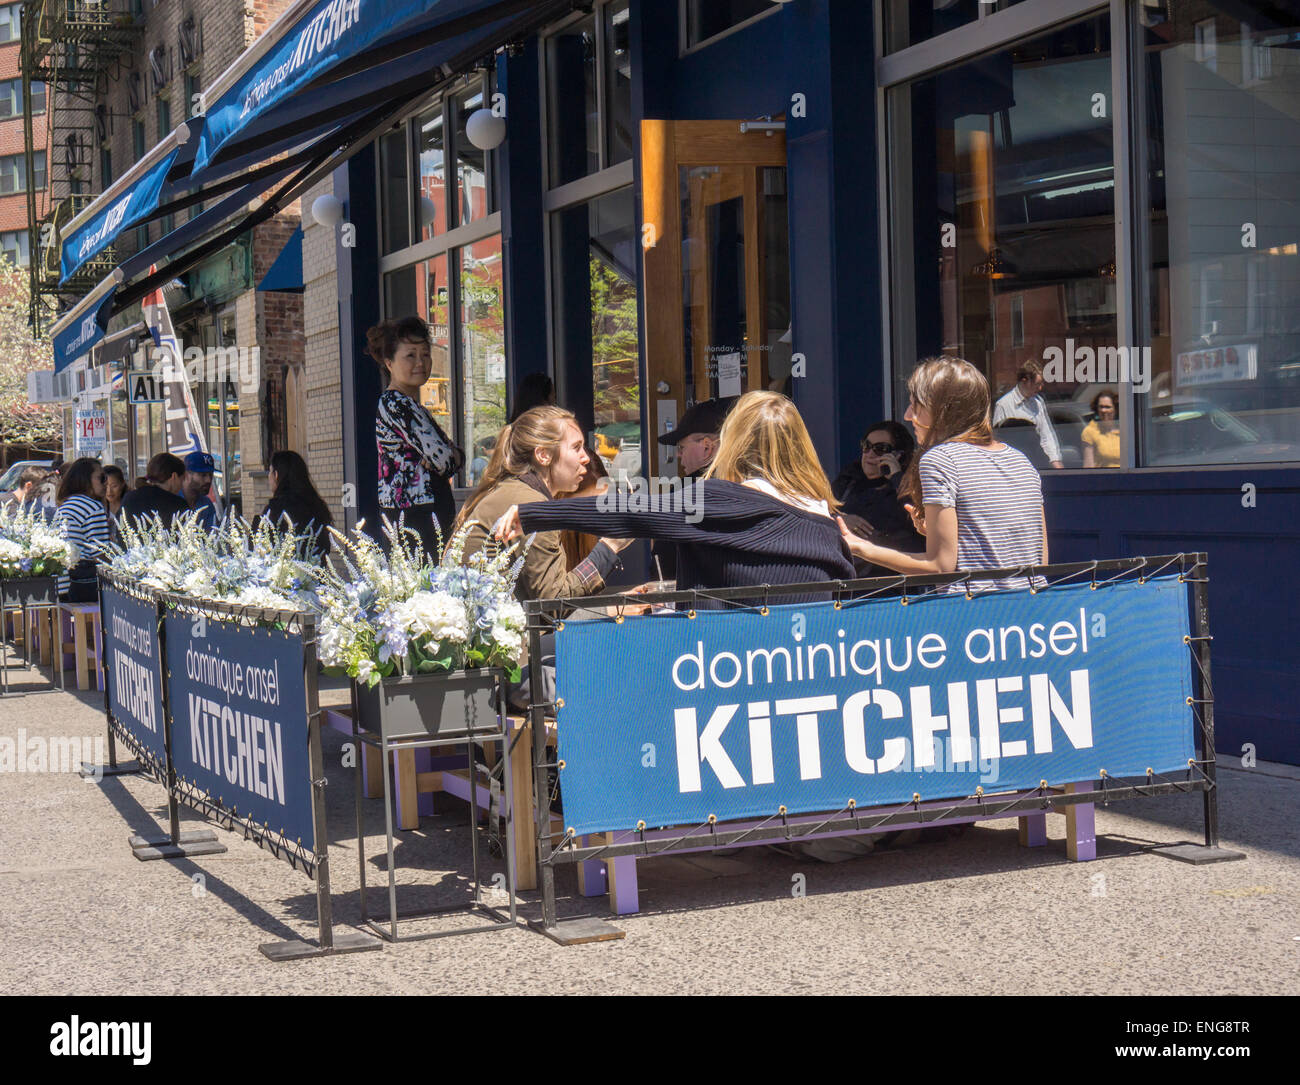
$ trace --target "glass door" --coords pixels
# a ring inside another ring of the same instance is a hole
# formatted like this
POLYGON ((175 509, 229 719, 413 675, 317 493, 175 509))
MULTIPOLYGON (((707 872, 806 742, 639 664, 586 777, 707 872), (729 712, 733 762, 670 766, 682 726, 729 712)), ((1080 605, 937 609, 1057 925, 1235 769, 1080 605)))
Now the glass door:
MULTIPOLYGON (((642 241, 645 256, 647 368, 651 423, 658 435, 672 429, 685 410, 696 402, 769 387, 785 392, 790 372, 788 227, 785 181, 786 148, 781 124, 755 125, 737 121, 645 121, 642 125, 644 195, 642 241)), ((674 449, 652 442, 651 469, 662 475, 676 472, 674 449)))

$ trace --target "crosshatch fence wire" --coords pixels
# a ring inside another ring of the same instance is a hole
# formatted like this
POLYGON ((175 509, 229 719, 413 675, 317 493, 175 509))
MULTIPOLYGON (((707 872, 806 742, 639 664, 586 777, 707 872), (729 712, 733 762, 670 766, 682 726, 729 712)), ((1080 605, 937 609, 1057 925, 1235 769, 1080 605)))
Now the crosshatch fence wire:
MULTIPOLYGON (((105 711, 112 738, 121 742, 138 762, 142 774, 166 786, 168 781, 168 765, 165 757, 160 758, 143 744, 127 722, 119 718, 113 709, 112 698, 113 684, 117 679, 117 673, 105 650, 109 636, 109 623, 103 620, 103 601, 101 596, 100 663, 104 673, 105 711)), ((159 651, 160 625, 156 593, 134 581, 118 576, 106 566, 99 566, 99 574, 102 585, 130 600, 148 606, 153 612, 151 630, 155 639, 155 658, 159 651)), ((160 667, 157 676, 160 681, 159 694, 161 698, 163 675, 160 667)))
MULTIPOLYGON (((301 734, 289 734, 285 740, 301 739, 309 744, 308 761, 313 767, 308 784, 315 809, 324 783, 319 746, 319 711, 316 675, 316 617, 308 612, 286 608, 278 609, 198 600, 179 594, 151 588, 117 575, 106 566, 99 567, 100 580, 111 589, 157 608, 157 636, 164 691, 169 687, 166 645, 166 617, 180 615, 247 629, 251 636, 261 629, 302 641, 305 700, 301 734)), ((148 772, 165 784, 172 779, 170 790, 176 800, 229 831, 233 830, 310 877, 316 879, 326 853, 322 818, 318 818, 312 840, 286 834, 268 821, 258 822, 228 806, 196 781, 176 776, 169 743, 167 764, 149 758, 148 772)), ((173 742, 177 741, 176 724, 177 709, 164 692, 164 703, 173 742)), ((118 725, 113 730, 139 756, 139 744, 118 725)))
POLYGON ((924 605, 928 599, 952 597, 932 589, 964 585, 966 598, 978 600, 983 593, 971 590, 981 581, 1031 576, 1035 595, 1066 585, 1102 585, 1172 575, 1191 586, 1190 632, 1183 638, 1191 659, 1192 692, 1189 698, 1197 749, 1184 771, 1173 775, 1147 770, 1143 776, 1115 777, 1101 766, 1089 790, 1065 790, 1087 780, 1042 781, 1032 789, 988 795, 982 785, 966 796, 927 801, 917 792, 909 802, 863 808, 853 800, 815 820, 795 821, 783 805, 754 824, 730 828, 714 816, 696 824, 676 827, 677 835, 648 838, 645 820, 637 821, 634 841, 581 847, 572 827, 557 835, 551 832, 547 770, 563 768, 563 763, 551 760, 545 744, 544 715, 558 706, 543 699, 539 668, 529 667, 537 800, 537 856, 542 876, 545 919, 554 923, 554 866, 633 854, 648 857, 701 846, 727 847, 751 839, 804 840, 831 833, 965 817, 986 818, 1014 812, 1039 813, 1072 805, 1193 792, 1203 793, 1206 846, 1217 846, 1217 802, 1214 755, 1213 694, 1210 679, 1207 560, 1205 553, 1180 554, 920 576, 890 576, 872 579, 635 595, 619 593, 592 597, 527 601, 530 659, 541 659, 541 636, 564 629, 565 619, 576 612, 595 622, 624 623, 626 609, 647 604, 685 606, 688 619, 695 617, 702 599, 733 609, 764 614, 784 597, 820 595, 840 610, 871 599, 898 598, 901 605, 924 605))

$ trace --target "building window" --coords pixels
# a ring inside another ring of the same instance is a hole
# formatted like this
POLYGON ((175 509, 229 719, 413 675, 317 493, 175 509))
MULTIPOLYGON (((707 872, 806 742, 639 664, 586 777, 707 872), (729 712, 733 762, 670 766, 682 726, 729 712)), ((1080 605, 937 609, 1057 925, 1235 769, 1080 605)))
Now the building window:
POLYGON ((990 15, 1023 2, 1023 0, 930 0, 924 3, 913 0, 884 0, 885 28, 885 52, 893 52, 968 26, 990 15))
POLYGON ((113 178, 112 157, 110 148, 106 146, 102 146, 100 154, 100 191, 103 192, 112 184, 113 178))
POLYGON ((25 230, 0 232, 0 249, 11 264, 20 267, 28 266, 30 259, 29 233, 25 230))
POLYGON ((1209 18, 1196 23, 1194 28, 1195 57, 1198 62, 1203 64, 1211 71, 1215 71, 1217 67, 1217 34, 1215 18, 1209 18))
POLYGON ((148 149, 144 122, 138 118, 131 120, 133 153, 137 162, 146 154, 148 149))
POLYGON ((590 389, 565 389, 565 402, 581 403, 592 397, 592 446, 615 480, 624 469, 630 477, 641 473, 642 449, 637 272, 639 256, 636 203, 632 187, 626 187, 551 215, 551 252, 556 356, 566 358, 569 372, 590 371, 590 389))
POLYGON ((1300 461, 1300 254, 1300 190, 1294 182, 1296 148, 1300 146, 1300 117, 1277 104, 1300 97, 1300 60, 1287 49, 1246 51, 1251 26, 1267 26, 1270 41, 1290 41, 1300 34, 1300 15, 1278 21, 1278 5, 1256 2, 1238 4, 1233 17, 1242 20, 1242 58, 1271 54, 1266 82, 1258 65, 1237 83, 1225 69, 1213 74, 1216 60, 1228 65, 1235 51, 1217 52, 1215 20, 1169 22, 1142 30, 1141 66, 1137 71, 1147 103, 1146 170, 1136 178, 1147 265, 1141 269, 1144 303, 1138 307, 1139 341, 1150 346, 1148 391, 1133 396, 1140 465, 1159 466, 1300 461))
POLYGON ((172 132, 171 107, 169 98, 161 95, 157 98, 158 142, 163 139, 172 132))
MULTIPOLYGON (((1018 367, 1027 360, 1068 362, 1118 344, 1114 279, 1115 197, 1111 111, 1088 108, 1097 95, 1110 96, 1109 17, 1095 17, 889 89, 888 106, 896 139, 890 165, 890 201, 896 212, 893 281, 914 283, 916 288, 894 292, 894 404, 907 403, 906 379, 918 358, 949 352, 969 360, 987 376, 996 400, 1014 390, 1018 367), (994 335, 999 314, 1015 314, 1007 336, 994 335)), ((997 432, 1000 439, 1024 452, 1037 465, 1082 466, 1081 436, 1090 400, 1100 386, 1095 372, 1064 364, 1048 371, 1044 396, 1059 448, 1040 438, 1033 424, 1011 416, 997 432)))
MULTIPOLYGON (((19 154, 0 157, 0 194, 11 194, 27 191, 26 177, 27 173, 25 155, 19 154)), ((46 187, 46 151, 42 149, 33 153, 33 168, 32 187, 38 191, 46 187)))
POLYGON ((775 0, 683 0, 684 49, 688 49, 707 43, 733 29, 751 22, 780 8, 781 4, 775 0))
MULTIPOLYGON (((20 78, 0 82, 0 119, 22 115, 24 111, 23 96, 23 82, 20 78)), ((32 87, 32 107, 31 112, 35 115, 44 113, 46 109, 46 90, 44 82, 33 82, 32 87)))
POLYGON ((0 5, 0 43, 15 42, 21 39, 21 17, 22 3, 0 5))
POLYGON ((199 116, 201 108, 201 87, 199 73, 187 71, 184 76, 184 112, 187 117, 192 118, 199 116))

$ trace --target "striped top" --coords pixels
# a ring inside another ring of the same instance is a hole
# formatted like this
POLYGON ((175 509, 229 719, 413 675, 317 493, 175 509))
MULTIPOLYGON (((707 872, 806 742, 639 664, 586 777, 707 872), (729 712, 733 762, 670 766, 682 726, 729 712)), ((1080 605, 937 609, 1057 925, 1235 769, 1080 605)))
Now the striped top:
MULTIPOLYGON (((98 562, 110 539, 107 511, 104 502, 86 495, 76 495, 65 500, 56 511, 54 523, 61 535, 76 547, 79 562, 89 560, 98 562)), ((60 593, 67 592, 69 584, 69 576, 60 576, 58 586, 60 593)))
MULTIPOLYGON (((923 502, 956 509, 958 528, 957 571, 975 571, 1041 563, 1042 553, 1042 485, 1040 475, 1022 453, 1008 445, 999 450, 962 442, 947 442, 923 452, 919 465, 923 502)), ((1030 586, 1028 578, 1019 577, 972 583, 972 590, 1018 589, 1030 586)), ((958 584, 946 590, 963 590, 958 584)))

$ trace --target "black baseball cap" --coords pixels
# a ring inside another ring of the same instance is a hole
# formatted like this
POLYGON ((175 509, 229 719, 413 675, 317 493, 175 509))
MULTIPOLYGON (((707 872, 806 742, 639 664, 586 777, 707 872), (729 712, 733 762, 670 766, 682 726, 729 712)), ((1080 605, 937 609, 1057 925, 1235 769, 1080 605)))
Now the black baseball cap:
POLYGON ((728 413, 737 401, 737 397, 725 397, 698 402, 687 409, 682 416, 676 428, 658 438, 659 443, 675 445, 687 437, 695 434, 714 435, 718 434, 728 413))

